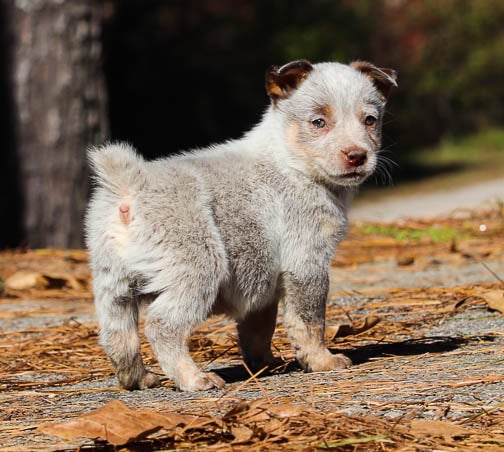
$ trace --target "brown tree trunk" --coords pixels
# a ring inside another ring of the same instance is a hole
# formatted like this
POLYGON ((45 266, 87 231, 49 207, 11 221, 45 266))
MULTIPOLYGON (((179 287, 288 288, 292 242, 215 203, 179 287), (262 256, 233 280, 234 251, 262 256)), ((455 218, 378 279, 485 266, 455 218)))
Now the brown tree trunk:
POLYGON ((101 64, 101 36, 102 2, 98 0, 1 0, 8 14, 11 37, 11 73, 16 121, 15 132, 23 201, 22 221, 25 241, 30 247, 82 247, 82 222, 88 194, 88 174, 85 155, 86 147, 103 142, 107 134, 106 102, 101 64))

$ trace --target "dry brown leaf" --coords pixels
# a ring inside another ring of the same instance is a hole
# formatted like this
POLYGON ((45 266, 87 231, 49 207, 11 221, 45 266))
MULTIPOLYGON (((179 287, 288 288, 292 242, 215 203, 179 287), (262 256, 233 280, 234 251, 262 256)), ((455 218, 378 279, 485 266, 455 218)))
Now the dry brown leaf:
POLYGON ((436 437, 441 437, 446 441, 458 436, 462 436, 469 435, 471 432, 460 426, 447 421, 417 420, 411 420, 411 433, 415 435, 426 435, 436 437))
POLYGON ((504 314, 504 290, 493 290, 484 292, 480 295, 486 302, 491 309, 496 310, 504 314))
POLYGON ((150 434, 158 431, 163 428, 170 429, 178 425, 191 423, 196 416, 182 415, 174 413, 166 415, 151 410, 135 411, 129 408, 123 403, 117 400, 112 400, 104 406, 96 410, 72 420, 54 424, 43 424, 37 429, 43 433, 68 439, 83 437, 104 440, 115 446, 126 444, 146 437, 150 434))
MULTIPOLYGON (((247 401, 244 403, 240 402, 237 406, 237 411, 234 411, 234 415, 231 416, 235 421, 247 423, 260 422, 269 420, 271 416, 268 411, 270 407, 269 403, 263 399, 259 399, 252 401, 247 401)), ((233 413, 233 409, 231 409, 226 416, 230 413, 233 413)))
POLYGON ((263 429, 268 435, 273 436, 281 436, 283 433, 284 427, 284 423, 280 420, 276 418, 272 418, 264 425, 263 429))
POLYGON ((241 421, 239 422, 254 423, 266 421, 270 419, 270 415, 264 410, 253 410, 246 416, 239 420, 241 421))
POLYGON ((234 438, 233 443, 245 443, 251 440, 252 436, 253 438, 254 431, 248 427, 244 425, 241 425, 237 426, 232 426, 231 429, 231 434, 232 434, 234 438))
POLYGON ((66 285, 71 288, 77 290, 88 290, 90 287, 90 278, 84 275, 77 275, 75 276, 70 276, 68 277, 66 285))
POLYGON ((251 404, 249 401, 241 400, 231 408, 223 417, 224 420, 234 418, 244 413, 250 412, 251 404))
POLYGON ((270 406, 267 411, 277 418, 288 418, 300 416, 305 410, 303 407, 287 403, 285 404, 270 406))
POLYGON ((360 325, 353 325, 343 324, 336 327, 328 327, 326 330, 326 338, 330 341, 334 340, 335 338, 356 335, 366 331, 372 328, 380 322, 381 318, 374 316, 370 316, 365 318, 364 323, 360 325))
POLYGON ((34 288, 41 289, 48 287, 48 282, 41 273, 37 272, 22 271, 18 271, 5 280, 5 288, 11 290, 25 290, 34 288))
POLYGON ((411 255, 401 255, 403 256, 398 256, 397 261, 397 265, 402 266, 409 266, 414 264, 415 262, 415 257, 411 255))
POLYGON ((5 288, 9 290, 21 291, 25 290, 36 289, 43 290, 69 288, 80 290, 84 290, 88 289, 89 283, 89 279, 87 276, 79 275, 72 275, 35 272, 22 270, 15 273, 5 280, 5 288))

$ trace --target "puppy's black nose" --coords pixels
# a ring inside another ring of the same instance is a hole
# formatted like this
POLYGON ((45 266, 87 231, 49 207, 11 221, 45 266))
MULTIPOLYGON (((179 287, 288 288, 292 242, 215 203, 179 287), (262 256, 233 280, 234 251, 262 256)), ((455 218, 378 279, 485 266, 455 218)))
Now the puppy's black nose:
POLYGON ((348 149, 342 150, 343 155, 344 159, 349 166, 357 167, 362 165, 366 162, 367 158, 367 151, 360 148, 350 148, 348 149))

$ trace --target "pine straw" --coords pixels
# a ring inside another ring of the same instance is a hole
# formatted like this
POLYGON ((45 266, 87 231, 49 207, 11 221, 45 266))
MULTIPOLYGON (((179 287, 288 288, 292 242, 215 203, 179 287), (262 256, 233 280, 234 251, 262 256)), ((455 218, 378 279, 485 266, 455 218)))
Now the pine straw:
MULTIPOLYGON (((490 450, 504 447, 504 408, 493 400, 469 403, 459 398, 461 391, 470 390, 476 400, 479 389, 503 383, 502 358, 504 351, 503 331, 476 336, 429 337, 429 328, 441 325, 459 312, 485 312, 487 307, 483 296, 486 290, 503 288, 501 282, 425 288, 366 287, 365 280, 383 278, 383 267, 376 265, 359 274, 359 266, 365 263, 396 261, 402 270, 414 272, 428 265, 435 257, 437 264, 451 268, 454 274, 471 259, 491 259, 502 262, 504 254, 504 232, 502 219, 493 212, 483 218, 437 221, 438 226, 460 229, 462 240, 438 245, 426 239, 404 242, 388 237, 362 235, 360 228, 354 228, 334 262, 338 274, 364 284, 358 291, 332 288, 327 315, 328 325, 364 323, 366 318, 375 317, 381 320, 374 328, 354 336, 337 337, 337 328, 328 327, 327 338, 333 350, 349 354, 357 365, 349 370, 327 374, 303 374, 295 366, 293 353, 281 323, 275 334, 272 345, 283 362, 270 378, 251 377, 241 364, 234 324, 221 317, 214 317, 197 329, 191 340, 193 357, 206 368, 216 367, 229 383, 225 393, 203 393, 160 401, 151 396, 143 405, 165 413, 184 412, 206 418, 209 422, 200 428, 180 427, 168 432, 161 431, 137 447, 203 448, 225 450, 309 450, 336 447, 347 450, 472 450, 478 447, 490 450), (465 429, 464 433, 451 434, 444 431, 425 433, 413 420, 428 412, 431 419, 452 420, 465 429), (294 404, 302 414, 281 417, 275 410, 294 404), (489 233, 481 237, 476 231, 481 221, 485 221, 489 233), (339 301, 343 298, 351 300, 344 305, 339 301), (376 413, 372 416, 362 416, 363 412, 376 413)), ((15 449, 22 444, 30 444, 30 449, 56 449, 84 443, 64 442, 33 432, 37 424, 76 416, 114 398, 128 398, 131 394, 110 385, 113 372, 97 341, 96 321, 79 321, 72 316, 91 315, 93 311, 85 253, 81 251, 43 251, 5 252, 0 255, 0 275, 4 280, 19 270, 39 272, 45 278, 42 285, 23 290, 5 289, 0 302, 0 319, 6 326, 21 318, 49 317, 62 320, 50 325, 19 329, 7 328, 0 333, 0 419, 0 438, 15 449), (86 396, 92 397, 87 405, 72 404, 72 395, 86 396)), ((161 371, 148 345, 144 341, 142 348, 145 363, 161 376, 161 371)), ((432 223, 409 223, 408 227, 424 229, 432 223)), ((173 390, 171 381, 163 379, 164 392, 173 390)))
MULTIPOLYGON (((18 331, 11 331, 0 334, 0 347, 2 354, 0 365, 0 390, 57 387, 111 375, 111 368, 97 340, 98 330, 95 324, 85 325, 71 318, 66 324, 18 331), (44 375, 51 376, 55 374, 63 378, 45 380, 44 375), (26 379, 31 375, 36 375, 37 379, 26 379)), ((327 313, 328 324, 348 323, 347 315, 349 310, 353 318, 362 319, 366 316, 360 313, 371 311, 382 320, 374 329, 359 335, 333 339, 339 350, 350 351, 371 343, 379 344, 380 349, 385 344, 425 344, 421 337, 417 340, 390 339, 398 335, 414 338, 419 325, 438 324, 446 317, 469 307, 485 307, 485 301, 476 295, 484 288, 495 288, 497 283, 476 287, 396 289, 381 290, 378 298, 370 300, 363 306, 348 310, 329 306, 327 313), (407 318, 399 321, 395 320, 399 312, 407 318)), ((207 367, 216 361, 223 365, 236 365, 240 358, 235 326, 221 315, 211 319, 197 329, 193 335, 190 346, 195 360, 207 367)), ((272 346, 287 363, 294 358, 284 327, 280 324, 275 334, 272 346)), ((157 364, 148 344, 144 340, 142 349, 146 364, 153 367, 157 364)), ((327 337, 330 341, 335 328, 328 326, 327 337)), ((338 293, 332 293, 330 298, 337 298, 338 293)))

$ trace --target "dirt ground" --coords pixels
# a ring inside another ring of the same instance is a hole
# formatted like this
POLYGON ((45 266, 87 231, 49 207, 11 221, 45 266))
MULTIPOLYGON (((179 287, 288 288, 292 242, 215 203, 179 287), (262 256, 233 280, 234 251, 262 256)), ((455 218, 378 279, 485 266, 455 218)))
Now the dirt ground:
MULTIPOLYGON (((171 381, 164 379, 162 388, 130 392, 119 389, 110 366, 97 343, 97 332, 85 252, 78 250, 60 251, 42 250, 0 253, 0 276, 3 286, 0 301, 0 450, 65 450, 107 448, 83 433, 83 438, 62 438, 41 432, 40 424, 62 422, 96 410, 112 400, 119 400, 134 410, 152 409, 162 413, 191 413, 208 417, 214 422, 178 435, 145 440, 127 450, 152 450, 158 448, 236 450, 314 450, 319 449, 368 450, 504 450, 504 314, 500 311, 504 276, 504 212, 500 206, 428 221, 413 220, 394 225, 355 223, 333 261, 327 316, 327 339, 333 351, 346 353, 355 364, 349 370, 307 374, 298 369, 280 320, 272 345, 285 364, 269 374, 251 377, 241 363, 234 324, 221 317, 213 318, 196 330, 190 345, 194 357, 204 368, 216 370, 228 383, 224 390, 193 393, 174 392, 171 381), (291 410, 289 416, 270 415, 268 422, 281 422, 282 434, 255 423, 253 430, 236 406, 244 401, 275 407, 299 407, 303 414, 291 410)), ((144 358, 153 371, 161 373, 147 343, 143 344, 144 358)))

